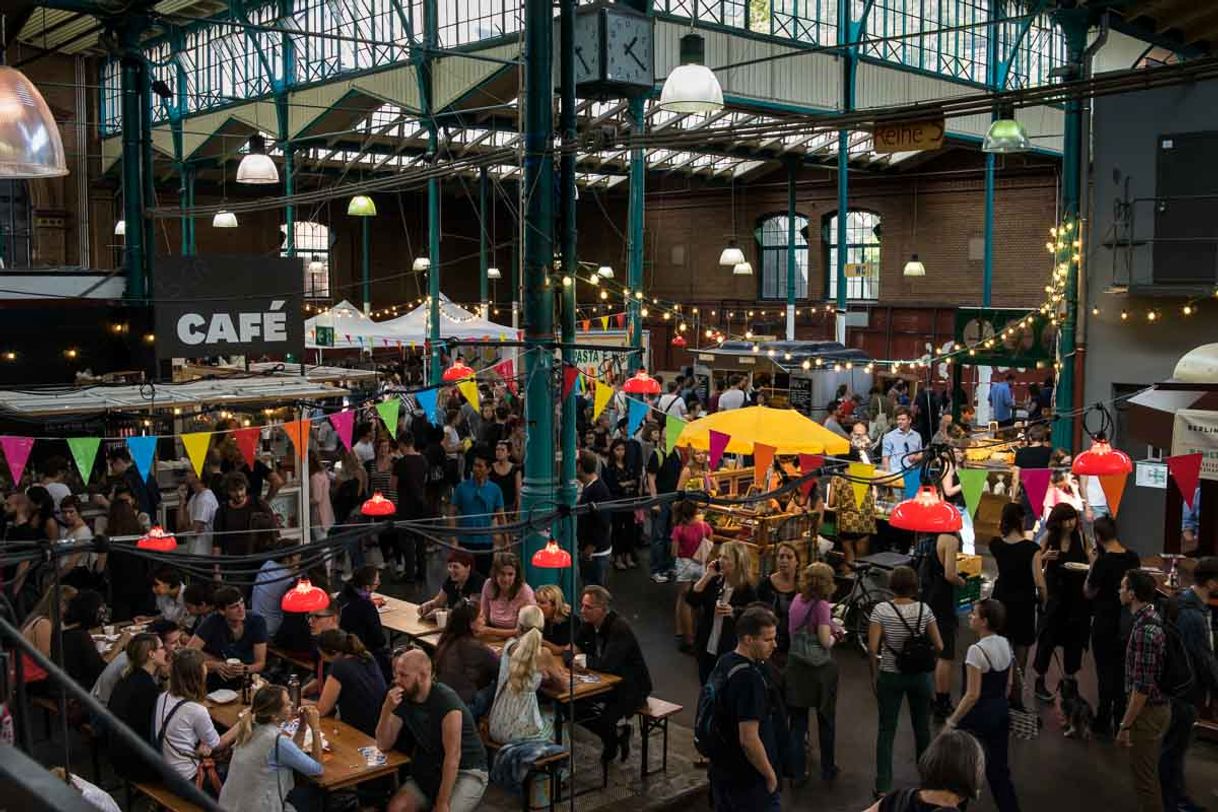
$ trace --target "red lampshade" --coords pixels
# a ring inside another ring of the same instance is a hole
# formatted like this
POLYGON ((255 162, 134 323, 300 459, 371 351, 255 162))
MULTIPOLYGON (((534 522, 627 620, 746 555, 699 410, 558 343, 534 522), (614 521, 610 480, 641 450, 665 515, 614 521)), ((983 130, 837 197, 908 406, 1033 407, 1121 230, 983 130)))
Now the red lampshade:
POLYGON ((680 348, 685 348, 687 345, 687 341, 683 336, 678 334, 679 335, 674 336, 671 342, 672 346, 680 348))
POLYGON ((459 359, 456 359, 453 364, 442 373, 442 380, 445 382, 456 382, 474 376, 474 370, 459 359))
POLYGON ((572 566, 572 559, 570 553, 560 547, 555 539, 550 539, 543 548, 538 549, 531 558, 531 562, 534 567, 543 568, 563 569, 572 566))
POLYGON ((159 552, 170 552, 178 547, 175 537, 158 525, 154 525, 137 543, 137 549, 159 552))
POLYGON ((623 391, 630 394, 644 394, 657 395, 661 393, 661 389, 660 384, 643 369, 640 368, 636 374, 625 382, 622 387, 623 391))
POLYGON ((1112 447, 1105 439, 1097 437, 1090 449, 1079 454, 1075 458, 1071 467, 1072 472, 1079 475, 1100 476, 1132 473, 1133 465, 1129 456, 1125 453, 1112 447))
POLYGON ((286 592, 281 601, 281 609, 286 612, 301 613, 320 611, 329 606, 330 598, 326 591, 312 585, 310 580, 306 577, 301 577, 296 585, 286 592))
POLYGON ((371 498, 365 501, 361 508, 362 515, 372 517, 382 517, 394 515, 396 511, 394 504, 383 496, 380 491, 375 491, 371 498))
POLYGON ((923 486, 914 498, 905 500, 896 505, 890 514, 889 523, 892 527, 922 533, 952 533, 960 530, 962 526, 962 518, 960 512, 952 505, 943 501, 933 487, 923 486))

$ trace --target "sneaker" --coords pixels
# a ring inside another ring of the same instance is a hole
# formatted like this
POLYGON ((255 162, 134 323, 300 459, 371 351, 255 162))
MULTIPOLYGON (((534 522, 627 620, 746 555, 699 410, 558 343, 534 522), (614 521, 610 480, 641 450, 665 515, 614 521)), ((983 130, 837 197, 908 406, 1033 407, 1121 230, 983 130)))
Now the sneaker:
POLYGON ((1054 694, 1048 690, 1043 677, 1037 677, 1035 683, 1034 694, 1037 699, 1043 702, 1052 702, 1054 698, 1054 694))
POLYGON ((651 575, 651 579, 654 583, 661 584, 668 583, 669 579, 667 575, 663 573, 655 573, 651 575))

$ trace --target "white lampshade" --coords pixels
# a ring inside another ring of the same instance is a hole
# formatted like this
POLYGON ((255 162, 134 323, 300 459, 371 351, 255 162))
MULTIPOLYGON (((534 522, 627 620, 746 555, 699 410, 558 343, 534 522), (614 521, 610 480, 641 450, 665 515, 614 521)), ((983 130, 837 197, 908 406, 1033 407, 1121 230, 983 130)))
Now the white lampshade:
POLYGON ((735 265, 733 269, 733 274, 737 276, 749 276, 753 275, 753 267, 748 261, 744 261, 735 265))
POLYGON ((265 139, 260 135, 255 135, 250 138, 249 145, 249 151, 242 159, 237 170, 236 180, 240 183, 262 185, 279 183, 278 171, 274 162, 265 152, 265 139))
POLYGON ((487 268, 487 278, 491 280, 498 280, 502 278, 501 272, 496 266, 492 266, 487 268))
POLYGON ((597 275, 602 278, 609 279, 614 277, 614 272, 611 266, 603 265, 598 268, 597 275))
POLYGON ((908 262, 904 265, 903 272, 903 276, 908 277, 924 277, 927 273, 924 265, 919 259, 917 254, 913 254, 908 262))
POLYGON ((429 270, 431 266, 431 261, 429 257, 418 257, 414 259, 412 266, 412 270, 416 272, 424 272, 429 270))
POLYGON ((325 264, 321 261, 313 258, 308 265, 308 271, 311 273, 322 273, 325 269, 325 264))
POLYGON ((215 228, 238 228, 238 221, 235 214, 225 210, 220 210, 213 216, 212 225, 215 228))
POLYGON ((704 64, 705 43, 700 35, 691 33, 682 37, 680 44, 681 65, 673 69, 664 82, 659 107, 664 110, 679 113, 705 113, 716 112, 724 107, 722 89, 715 73, 704 64))
POLYGON ((125 224, 125 220, 121 219, 115 223, 114 230, 114 236, 125 236, 126 230, 125 224))
POLYGON ((741 248, 736 245, 736 241, 732 240, 722 251, 719 260, 719 265, 723 266, 732 267, 746 262, 746 258, 741 248))
POLYGON ((17 179, 62 176, 68 174, 64 150, 60 131, 47 104, 38 90, 23 73, 11 67, 0 65, 0 177, 17 179))

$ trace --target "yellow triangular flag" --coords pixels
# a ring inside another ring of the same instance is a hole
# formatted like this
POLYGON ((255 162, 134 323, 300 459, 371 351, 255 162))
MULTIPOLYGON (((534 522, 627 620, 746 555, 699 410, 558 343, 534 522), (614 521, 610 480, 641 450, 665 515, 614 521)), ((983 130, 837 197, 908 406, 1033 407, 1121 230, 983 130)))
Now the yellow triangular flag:
POLYGON ((459 390, 475 411, 480 411, 479 394, 477 384, 474 380, 468 378, 458 382, 457 386, 459 390))
POLYGON ((860 508, 863 504, 875 472, 875 466, 870 464, 851 462, 847 470, 848 476, 852 479, 851 484, 856 508, 860 508))
POLYGON ((603 330, 608 331, 609 318, 608 316, 600 316, 600 322, 603 330))
POLYGON ((182 433, 181 440, 197 476, 201 476, 202 468, 206 459, 211 437, 211 432, 182 433))
POLYGON ((593 420, 595 421, 608 404, 613 394, 613 387, 597 380, 595 387, 593 420))

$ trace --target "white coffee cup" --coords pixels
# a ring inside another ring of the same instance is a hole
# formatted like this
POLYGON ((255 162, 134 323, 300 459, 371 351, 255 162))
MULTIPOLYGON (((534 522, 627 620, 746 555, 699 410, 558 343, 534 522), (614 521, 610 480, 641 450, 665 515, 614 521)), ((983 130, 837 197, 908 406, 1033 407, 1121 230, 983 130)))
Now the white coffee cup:
POLYGON ((115 626, 112 624, 108 624, 103 626, 103 633, 107 636, 113 636, 115 633, 115 626))
POLYGON ((225 663, 230 666, 239 666, 243 664, 239 658, 228 658, 225 663))
POLYGON ((587 665, 587 654, 574 654, 573 661, 574 666, 578 669, 586 669, 587 665))
POLYGON ((440 609, 435 611, 434 616, 435 621, 439 629, 444 629, 446 628, 449 612, 445 609, 440 609))

